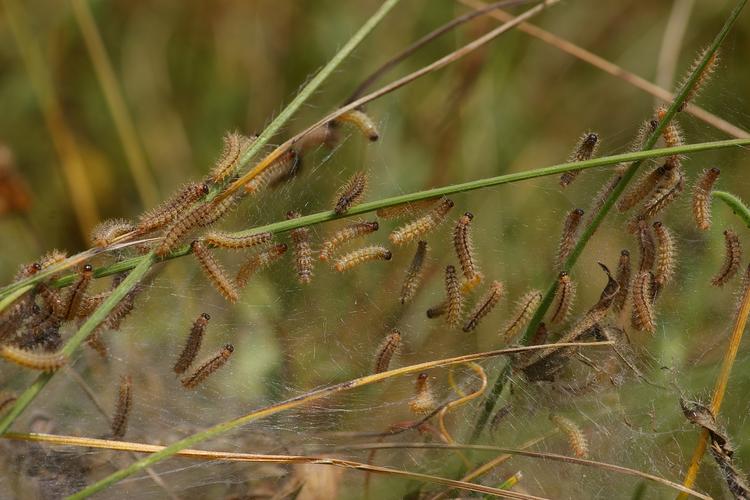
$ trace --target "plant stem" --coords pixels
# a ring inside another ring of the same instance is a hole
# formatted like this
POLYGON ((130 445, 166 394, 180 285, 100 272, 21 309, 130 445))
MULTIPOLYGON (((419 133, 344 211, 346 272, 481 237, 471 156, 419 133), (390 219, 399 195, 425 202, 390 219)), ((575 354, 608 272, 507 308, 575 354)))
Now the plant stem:
POLYGON ((733 212, 735 214, 740 217, 746 226, 750 228, 750 210, 740 198, 733 194, 723 191, 714 191, 710 194, 716 198, 722 200, 733 212))

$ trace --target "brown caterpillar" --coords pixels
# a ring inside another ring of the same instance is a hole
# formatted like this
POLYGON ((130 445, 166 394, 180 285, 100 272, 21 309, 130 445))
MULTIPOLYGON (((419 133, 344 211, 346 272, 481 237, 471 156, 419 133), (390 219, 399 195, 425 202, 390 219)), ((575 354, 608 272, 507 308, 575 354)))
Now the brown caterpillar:
POLYGON ((201 241, 196 240, 191 243, 191 248, 202 269, 216 290, 230 303, 234 303, 239 299, 239 294, 236 285, 227 275, 223 267, 214 257, 201 241))
POLYGON ((471 234, 471 223, 474 217, 471 212, 465 212, 457 221, 453 233, 453 238, 454 248, 462 270, 466 282, 481 281, 481 273, 478 269, 475 258, 471 234))
MULTIPOLYGON (((596 152, 599 142, 599 138, 598 134, 591 132, 585 132, 580 138, 576 147, 570 155, 568 159, 569 163, 585 161, 591 159, 596 152)), ((581 170, 571 170, 563 173, 560 178, 560 186, 564 188, 571 184, 579 174, 581 170)))
POLYGON ((170 253, 173 247, 187 234, 207 218, 208 205, 197 205, 189 208, 173 221, 166 231, 161 243, 156 247, 154 251, 157 256, 162 257, 170 253))
POLYGON ((334 119, 334 123, 338 124, 342 122, 347 122, 352 124, 358 128, 361 132, 369 141, 373 142, 379 140, 379 133, 377 127, 372 119, 365 113, 359 110, 351 110, 340 115, 334 119))
POLYGON ((631 324, 636 330, 654 333, 656 329, 652 300, 653 294, 652 286, 653 280, 653 276, 651 272, 647 270, 645 271, 640 271, 636 276, 633 283, 632 300, 633 305, 632 312, 631 324))
POLYGON ((240 288, 244 288, 249 280, 256 272, 269 266, 281 257, 287 250, 287 245, 283 243, 275 245, 263 250, 249 258, 241 267, 238 272, 235 281, 240 288))
POLYGON ((23 367, 46 372, 52 372, 62 367, 67 361, 67 356, 60 352, 39 352, 23 349, 19 347, 8 345, 2 345, 0 348, 0 357, 23 367))
POLYGON ((638 217, 648 220, 653 218, 673 202, 680 193, 684 190, 685 182, 685 174, 681 167, 668 168, 667 174, 657 186, 650 197, 644 202, 643 207, 639 215, 630 222, 633 229, 638 217))
POLYGON ((393 356, 399 351, 401 344, 401 335, 398 330, 394 329, 384 340, 379 347, 376 355, 374 373, 379 373, 387 371, 393 356))
POLYGON ((650 228, 645 220, 641 218, 638 220, 637 227, 637 236, 640 256, 639 267, 639 272, 650 271, 653 267, 655 259, 656 248, 652 233, 650 228))
POLYGON ((73 319, 76 315, 90 283, 93 275, 93 267, 89 264, 85 264, 82 269, 77 280, 72 286, 66 297, 65 302, 63 318, 67 320, 73 319))
POLYGON ((334 212, 338 215, 346 213, 349 209, 360 201, 364 195, 368 185, 368 177, 365 171, 358 171, 338 190, 335 197, 334 212))
POLYGON ((200 349, 206 328, 210 319, 210 315, 204 312, 194 321, 189 335, 185 345, 178 359, 172 370, 177 374, 182 374, 192 365, 200 349))
MULTIPOLYGON (((667 147, 676 147, 684 145, 683 131, 675 117, 672 118, 663 130, 662 132, 662 136, 667 147)), ((682 164, 682 155, 672 155, 666 159, 665 164, 670 167, 676 168, 680 168, 682 164)), ((668 109, 664 106, 659 106, 656 111, 656 116, 660 122, 664 120, 668 109)))
POLYGON ((118 237, 136 229, 132 222, 125 219, 109 219, 97 224, 93 229, 91 233, 91 240, 94 245, 101 248, 109 246, 118 237))
POLYGON ((588 455, 588 444, 584 434, 578 426, 574 422, 567 418, 557 415, 551 415, 550 418, 553 423, 566 435, 571 449, 576 456, 580 458, 586 458, 588 455))
POLYGON ((259 174, 244 185, 244 189, 247 194, 256 194, 268 188, 272 188, 294 175, 297 169, 299 161, 299 157, 295 150, 289 150, 281 155, 279 158, 259 174))
POLYGON ((190 375, 182 379, 181 382, 184 388, 193 389, 202 382, 209 376, 224 365, 229 359, 234 351, 234 348, 232 344, 226 344, 219 352, 207 360, 190 375))
POLYGON ((539 345, 543 344, 547 341, 548 333, 547 327, 545 322, 540 322, 539 325, 530 342, 529 345, 539 345))
POLYGON ((512 316, 513 319, 506 324, 501 330, 501 335, 504 341, 508 343, 517 336, 530 320, 534 312, 541 302, 542 298, 542 292, 538 290, 530 290, 524 294, 518 302, 517 307, 512 316))
POLYGON ((101 358, 105 360, 108 358, 109 352, 107 346, 102 339, 99 332, 95 331, 86 338, 86 345, 97 353, 101 358))
POLYGON ((437 402, 433 394, 429 381, 429 377, 427 373, 420 373, 417 377, 415 388, 415 396, 409 401, 409 406, 412 412, 419 415, 426 415, 432 412, 437 407, 437 402))
POLYGON ((676 247, 674 237, 669 229, 659 221, 653 223, 654 233, 656 237, 656 254, 654 280, 653 284, 654 288, 653 292, 656 297, 664 287, 667 284, 671 281, 675 273, 676 251, 676 247))
POLYGON ((448 307, 448 301, 446 300, 439 304, 430 308, 426 311, 426 315, 429 319, 433 319, 439 317, 447 313, 448 307))
POLYGON ((408 269, 401 289, 400 300, 401 304, 405 304, 412 300, 422 280, 423 268, 428 248, 428 243, 422 240, 418 242, 416 251, 408 269))
POLYGON ((232 209, 236 207, 243 195, 241 194, 234 194, 236 195, 231 195, 220 201, 214 201, 204 204, 202 217, 198 218, 197 225, 201 227, 209 226, 226 214, 232 209))
POLYGON ((92 314, 95 309, 99 307, 99 305, 111 295, 111 290, 101 292, 94 295, 85 296, 80 304, 75 318, 86 318, 92 314))
POLYGON ((390 241, 397 245, 402 245, 421 237, 428 232, 434 229, 444 221, 448 213, 454 205, 453 201, 447 198, 444 198, 439 202, 428 212, 422 216, 408 223, 393 231, 389 236, 390 241))
POLYGON ((620 212, 625 212, 637 204, 646 197, 667 174, 669 169, 664 165, 658 167, 654 167, 650 172, 642 175, 639 179, 629 190, 625 192, 617 203, 617 207, 620 212))
POLYGON ((725 239, 725 257, 724 262, 719 272, 711 280, 712 285, 720 287, 724 285, 735 276, 740 266, 741 256, 742 252, 740 242, 737 234, 732 229, 728 229, 723 232, 725 239))
MULTIPOLYGON (((697 97, 711 77, 718 66, 719 58, 718 48, 712 55, 691 88, 689 90, 683 102, 678 109, 678 111, 683 111, 687 105, 697 97)), ((698 56, 693 63, 679 86, 680 92, 687 83, 690 77, 699 66, 702 59, 709 49, 705 48, 698 56)))
POLYGON ((391 251, 384 247, 379 245, 374 245, 361 248, 353 251, 337 259, 334 264, 334 268, 339 272, 345 272, 365 262, 376 260, 382 260, 389 261, 392 257, 391 251))
MULTIPOLYGON (((300 227, 291 231, 291 237, 293 244, 295 268, 297 273, 297 278, 300 283, 305 284, 310 283, 313 275, 313 265, 312 250, 310 244, 310 230, 306 227, 300 227)), ((299 212, 293 211, 289 211, 286 215, 287 220, 298 218, 301 216, 299 212)))
POLYGON ((583 209, 577 208, 568 213, 564 225, 558 248, 555 264, 555 269, 562 272, 566 260, 574 246, 577 238, 577 231, 584 213, 583 209))
POLYGON ((613 309, 618 312, 622 311, 627 300, 630 288, 631 272, 631 265, 630 252, 624 248, 621 252, 617 270, 616 279, 620 287, 613 301, 613 309))
POLYGON ((213 183, 219 183, 234 173, 238 165, 241 153, 256 139, 247 137, 235 131, 226 133, 223 138, 223 149, 221 154, 209 176, 213 183))
POLYGON ((586 218, 584 223, 584 227, 588 227, 599 212, 608 198, 617 186, 623 177, 624 169, 620 168, 616 168, 614 173, 610 177, 602 186, 593 198, 588 210, 586 212, 586 218))
POLYGON ((117 440, 122 439, 126 433, 128 421, 132 405, 132 377, 128 375, 122 377, 120 383, 118 393, 118 398, 111 423, 112 439, 117 440))
POLYGON ((502 283, 498 281, 492 281, 487 292, 483 298, 479 301, 470 315, 468 321, 464 324, 463 329, 464 332, 469 332, 474 330, 478 325, 482 318, 489 314, 499 301, 501 299, 504 289, 504 287, 502 283))
POLYGON ((170 223, 176 219, 195 202, 204 197, 209 192, 209 188, 207 184, 200 182, 193 182, 183 186, 179 189, 168 199, 159 206, 146 212, 140 216, 137 228, 140 233, 147 233, 160 228, 170 223))
POLYGON ((320 260, 327 261, 335 252, 340 246, 352 240, 379 230, 379 224, 376 220, 371 222, 365 222, 355 223, 338 230, 329 238, 323 242, 319 256, 320 260))
MULTIPOLYGON (((461 320, 463 304, 463 297, 461 293, 459 280, 454 266, 448 265, 445 269, 445 280, 446 302, 445 312, 447 313, 446 320, 447 324, 452 327, 458 327, 461 320)), ((430 317, 430 311, 428 311, 428 317, 430 317)))
POLYGON ((412 217, 416 214, 421 213, 434 206, 436 202, 439 198, 429 198, 427 199, 404 203, 379 209, 376 212, 377 216, 384 219, 397 219, 405 217, 412 217))
POLYGON ((693 189, 692 204, 693 213, 698 229, 705 231, 710 228, 711 222, 711 192, 716 181, 720 174, 720 169, 714 167, 710 169, 704 170, 702 174, 695 184, 693 189))
POLYGON ((576 286, 567 272, 561 272, 558 276, 558 280, 553 301, 549 322, 553 324, 564 322, 568 317, 571 311, 575 298, 576 290, 576 286))
POLYGON ((264 244, 272 240, 273 234, 269 232, 265 232, 257 233, 245 236, 236 236, 230 233, 216 231, 212 231, 203 236, 201 240, 208 245, 225 249, 244 249, 264 244))

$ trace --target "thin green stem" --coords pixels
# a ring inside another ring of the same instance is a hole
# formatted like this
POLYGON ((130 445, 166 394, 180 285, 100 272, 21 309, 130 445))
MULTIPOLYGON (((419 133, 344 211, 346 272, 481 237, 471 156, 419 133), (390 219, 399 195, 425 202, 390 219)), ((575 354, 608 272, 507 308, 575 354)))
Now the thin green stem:
POLYGON ((733 212, 735 214, 740 217, 746 226, 750 228, 750 210, 740 198, 733 194, 723 191, 713 191, 710 195, 724 202, 733 212))
MULTIPOLYGON (((694 69, 687 79, 653 132, 646 141, 641 152, 645 153, 653 148, 659 137, 686 100, 690 92, 694 87, 703 71, 735 23, 747 0, 739 0, 735 7, 726 20, 722 28, 704 54, 700 62, 694 69)), ((642 164, 644 158, 633 161, 599 211, 594 216, 589 225, 584 229, 575 246, 566 260, 562 270, 569 271, 575 264, 592 236, 642 164)), ((525 346, 532 337, 550 306, 553 300, 557 282, 553 280, 546 292, 540 304, 530 322, 520 343, 525 346)), ((478 437, 495 405, 496 398, 486 404, 479 418, 473 434, 478 437)), ((504 370, 497 378, 491 394, 500 394, 508 373, 504 370)))

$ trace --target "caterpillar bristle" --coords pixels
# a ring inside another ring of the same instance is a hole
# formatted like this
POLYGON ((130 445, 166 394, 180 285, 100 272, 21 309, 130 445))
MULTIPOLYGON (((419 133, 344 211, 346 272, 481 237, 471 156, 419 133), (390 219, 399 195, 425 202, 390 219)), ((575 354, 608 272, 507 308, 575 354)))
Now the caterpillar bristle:
POLYGON ((466 281, 477 280, 481 273, 478 268, 475 258, 471 232, 471 226, 474 216, 471 212, 465 212, 457 221, 454 227, 453 236, 453 242, 455 251, 464 277, 466 281))
POLYGON ((183 374, 193 363, 200 349, 206 328, 210 319, 210 315, 206 313, 202 313, 194 322, 191 328, 188 338, 180 355, 172 370, 177 374, 183 374))
POLYGON ((384 247, 379 245, 373 245, 358 249, 344 255, 336 260, 333 265, 336 271, 343 272, 350 270, 363 263, 376 260, 390 261, 392 257, 391 251, 384 247))
POLYGON ((454 207, 454 202, 448 198, 444 198, 434 206, 429 212, 391 232, 389 238, 392 243, 398 245, 403 245, 421 237, 441 224, 445 219, 448 213, 454 207))
POLYGON ((192 250, 204 273, 217 291, 230 303, 234 303, 239 299, 239 294, 235 283, 228 277, 224 268, 214 257, 206 246, 200 240, 196 240, 191 243, 192 250))
POLYGON ((437 402, 430 386, 429 377, 427 373, 420 373, 417 377, 415 387, 415 394, 412 398, 409 403, 410 410, 417 415, 426 415, 432 412, 437 406, 437 402))
POLYGON ((512 318, 506 325, 501 328, 500 335, 506 344, 512 341, 528 323, 534 312, 541 302, 542 298, 542 292, 538 290, 530 290, 523 295, 518 302, 516 308, 511 317, 512 318))
MULTIPOLYGON (((599 138, 598 134, 591 132, 585 132, 579 139, 575 148, 568 158, 568 163, 579 162, 585 161, 591 159, 595 154, 599 144, 599 138)), ((581 170, 571 170, 563 173, 560 178, 560 186, 564 188, 571 184, 579 174, 581 170)))
POLYGON ((711 191, 720 174, 720 169, 714 167, 710 169, 704 170, 702 174, 696 182, 693 189, 692 204, 693 213, 698 229, 705 231, 709 229, 711 224, 711 191))
POLYGON ((491 282, 486 293, 477 304, 472 312, 468 317, 469 318, 463 326, 463 332, 471 332, 477 327, 480 321, 492 311, 502 297, 504 291, 504 287, 502 283, 496 280, 491 282))
POLYGON ((645 270, 638 273, 633 281, 632 300, 632 315, 631 324, 636 330, 654 333, 656 329, 652 299, 653 295, 653 276, 651 271, 645 270))
POLYGON ((137 230, 141 233, 148 233, 165 226, 178 218, 182 214, 191 207, 191 205, 205 196, 209 191, 208 185, 202 182, 191 182, 181 187, 168 199, 160 205, 153 209, 146 212, 140 216, 137 230))
MULTIPOLYGON (((689 90, 684 100, 679 107, 677 111, 682 111, 698 96, 705 86, 710 80, 718 65, 719 59, 719 50, 717 49, 711 56, 691 88, 689 90)), ((701 51, 692 64, 685 77, 678 87, 681 92, 683 88, 687 84, 692 74, 696 71, 709 48, 706 48, 701 51)))
POLYGON ((226 363, 234 352, 234 346, 231 344, 226 344, 219 352, 207 360, 190 375, 181 380, 181 384, 187 389, 192 389, 196 387, 212 374, 226 364, 226 363))
POLYGON ((723 264, 720 270, 711 280, 712 285, 719 287, 723 286, 736 275, 740 265, 742 251, 738 235, 735 231, 728 229, 723 232, 725 240, 725 256, 723 264))
POLYGON ((358 171, 337 191, 335 199, 334 212, 338 215, 346 213, 349 209, 360 201, 364 195, 368 185, 368 177, 365 171, 358 171))
POLYGON ((115 411, 111 423, 112 439, 119 440, 123 438, 127 430, 127 426, 132 404, 132 377, 128 375, 121 378, 118 390, 118 398, 116 404, 115 411))
POLYGON ((226 249, 245 249, 264 244, 270 242, 273 238, 273 234, 269 232, 256 233, 245 236, 236 236, 231 233, 216 231, 212 231, 203 236, 201 239, 205 244, 215 247, 226 249))
POLYGON ((320 260, 327 261, 331 258, 339 247, 355 239, 379 230, 379 224, 376 220, 371 222, 362 222, 351 224, 338 230, 329 238, 323 242, 321 248, 319 256, 320 260))
MULTIPOLYGON (((313 265, 312 250, 310 244, 310 230, 306 227, 300 227, 291 231, 291 237, 293 244, 294 261, 298 281, 302 284, 307 284, 311 282, 313 274, 313 265)), ((302 215, 295 211, 289 211, 286 215, 287 220, 298 218, 302 215)))
POLYGON ((566 435, 569 445, 576 457, 585 458, 588 456, 589 450, 588 444, 584 434, 578 426, 571 420, 565 417, 558 415, 551 415, 550 418, 553 423, 566 435))
POLYGON ((286 244, 282 243, 272 246, 259 252, 248 259, 240 268, 236 276, 235 282, 239 288, 244 288, 252 276, 259 271, 268 267, 284 255, 288 248, 286 244))
POLYGON ((219 183, 228 177, 234 174, 238 166, 240 157, 243 151, 253 143, 255 139, 250 137, 245 136, 236 131, 226 133, 223 138, 223 149, 221 154, 210 174, 209 177, 213 183, 219 183))
POLYGON ((667 167, 662 165, 654 168, 640 177, 637 182, 621 196, 617 203, 617 207, 620 212, 624 212, 632 208, 644 199, 656 186, 659 181, 666 175, 668 171, 667 167))
POLYGON ((661 291, 674 277, 677 257, 675 240, 672 232, 659 221, 653 223, 654 233, 656 237, 656 249, 653 296, 657 296, 661 291))
POLYGON ((417 249, 407 271, 402 287, 400 297, 400 303, 405 304, 411 301, 415 295, 422 281, 423 269, 428 249, 428 244, 425 240, 418 241, 417 249))
POLYGON ((398 351, 401 345, 401 334, 398 330, 394 329, 391 333, 387 335, 379 347, 376 354, 374 373, 380 373, 388 370, 391 361, 393 357, 398 351))

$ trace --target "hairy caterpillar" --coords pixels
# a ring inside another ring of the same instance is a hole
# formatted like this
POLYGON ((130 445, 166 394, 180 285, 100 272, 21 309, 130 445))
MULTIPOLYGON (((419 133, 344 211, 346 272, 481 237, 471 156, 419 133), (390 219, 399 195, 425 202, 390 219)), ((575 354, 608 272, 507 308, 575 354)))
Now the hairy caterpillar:
POLYGON ((200 349, 206 328, 210 319, 210 315, 204 312, 195 320, 192 326, 186 343, 178 359, 172 370, 177 374, 182 374, 192 365, 200 349))
MULTIPOLYGON (((303 284, 310 283, 313 275, 313 265, 312 250, 310 244, 310 230, 306 227, 300 227, 291 231, 291 237, 294 249, 295 265, 298 281, 303 284)), ((286 215, 287 220, 298 218, 301 216, 299 212, 293 211, 289 211, 286 215)))
POLYGON ((446 302, 445 310, 447 314, 446 321, 450 327, 455 327, 459 326, 461 320, 463 304, 463 297, 460 290, 459 280, 454 265, 448 265, 445 269, 445 280, 446 302))
POLYGON ((114 414, 111 423, 112 438, 116 440, 122 439, 126 433, 129 416, 132 405, 132 377, 128 375, 122 377, 120 382, 117 401, 114 414))
POLYGON ((234 173, 238 164, 241 154, 255 139, 243 135, 235 131, 226 133, 223 138, 223 149, 221 154, 209 176, 213 183, 219 183, 234 173))
POLYGON ((418 242, 416 251, 408 269, 401 289, 400 300, 401 304, 405 304, 412 300, 422 280, 423 268, 428 248, 428 243, 422 240, 418 242))
POLYGON ((244 185, 244 189, 247 194, 256 194, 268 188, 272 188, 294 175, 298 168, 299 156, 295 150, 289 150, 281 155, 280 157, 259 174, 244 185))
POLYGON ((485 295, 477 304, 463 327, 463 332, 469 332, 474 330, 478 325, 482 318, 489 314, 499 301, 501 299, 504 289, 504 287, 502 283, 498 281, 492 281, 489 286, 488 290, 485 295))
POLYGON ((639 217, 648 220, 654 217, 673 202, 680 193, 684 190, 685 182, 685 174, 681 167, 668 168, 667 174, 652 193, 651 197, 646 200, 639 215, 631 221, 631 228, 634 228, 639 217))
POLYGON ((285 254, 288 248, 286 244, 283 243, 272 246, 259 252, 251 257, 240 267, 235 280, 237 284, 240 288, 244 288, 251 277, 260 270, 269 266, 285 254))
POLYGON ((620 287, 613 301, 613 309, 618 312, 622 311, 627 300, 630 288, 631 272, 631 265, 630 252, 624 248, 621 252, 616 275, 616 280, 620 287))
POLYGON ((99 307, 99 305, 111 295, 111 290, 101 292, 94 295, 85 296, 79 306, 76 316, 78 319, 86 318, 92 314, 95 309, 99 307))
POLYGON ((586 458, 588 455, 588 443, 583 433, 577 425, 571 420, 565 417, 558 415, 551 415, 550 418, 553 423, 566 435, 570 447, 576 456, 580 458, 586 458))
POLYGON ((334 212, 338 215, 346 213, 350 208, 361 200, 364 195, 368 185, 368 177, 365 171, 358 171, 338 190, 335 197, 334 212))
POLYGON ((631 188, 623 194, 617 204, 617 207, 620 212, 625 212, 643 200, 669 172, 671 170, 665 165, 655 167, 647 173, 643 174, 631 188))
POLYGON ((376 211, 377 216, 384 219, 397 219, 418 214, 434 206, 439 198, 429 198, 427 199, 404 203, 388 207, 381 208, 376 211))
POLYGON ((334 121, 335 124, 346 122, 350 123, 357 127, 368 140, 373 142, 379 140, 379 133, 377 127, 372 119, 365 113, 359 110, 352 110, 338 116, 334 121))
POLYGON ((656 329, 652 300, 653 292, 652 290, 653 276, 651 272, 647 270, 638 273, 633 282, 632 301, 633 305, 631 323, 634 328, 640 331, 646 331, 652 334, 656 329))
POLYGON ((190 375, 181 380, 181 384, 188 389, 193 389, 202 382, 209 376, 224 365, 229 359, 234 351, 234 346, 231 344, 226 344, 219 352, 207 360, 190 375))
POLYGON ((173 221, 166 231, 161 243, 155 249, 155 254, 160 257, 167 255, 178 242, 188 233, 206 219, 209 208, 207 204, 190 207, 173 221))
POLYGON ((196 240, 191 243, 192 251, 209 280, 218 292, 230 303, 234 303, 238 300, 239 296, 237 288, 235 284, 227 275, 223 267, 214 257, 201 241, 196 240))
POLYGON ((545 322, 540 322, 538 327, 531 339, 529 345, 539 345, 544 344, 547 340, 548 334, 548 330, 545 322))
POLYGON ((272 240, 273 234, 269 232, 265 232, 257 233, 246 236, 234 236, 233 234, 219 231, 213 231, 208 233, 201 238, 203 242, 211 246, 227 249, 244 249, 264 244, 272 240))
POLYGON ((202 182, 193 182, 183 186, 179 189, 168 199, 157 207, 146 212, 140 216, 137 228, 140 233, 147 233, 160 228, 170 223, 176 219, 195 202, 204 197, 209 191, 208 185, 202 182))
POLYGON ((7 345, 2 345, 0 348, 0 357, 23 367, 46 372, 52 372, 62 367, 67 361, 67 357, 61 352, 39 352, 23 349, 15 346, 7 345))
POLYGON ((388 370, 391 361, 393 357, 398 351, 401 345, 401 335, 398 330, 394 329, 384 340, 379 347, 375 359, 375 364, 374 373, 380 373, 388 370))
POLYGON ((243 196, 242 193, 231 195, 220 201, 214 201, 207 203, 199 208, 203 208, 202 216, 197 219, 197 225, 203 227, 211 225, 237 205, 243 196))
POLYGON ((72 286, 65 300, 63 319, 69 320, 75 317, 93 276, 93 267, 89 264, 85 264, 82 269, 77 280, 72 286))
MULTIPOLYGON (((699 94, 710 79, 718 65, 719 59, 719 52, 718 48, 712 55, 691 88, 689 90, 684 100, 677 111, 683 111, 687 105, 695 99, 699 94)), ((702 59, 709 49, 705 48, 698 56, 693 63, 678 88, 680 92, 687 84, 690 77, 699 66, 702 59)))
POLYGON ((384 247, 379 245, 374 245, 361 248, 353 251, 337 259, 334 264, 334 268, 339 272, 345 272, 365 262, 376 260, 382 260, 389 261, 392 257, 391 251, 384 247))
POLYGON ((599 212, 606 201, 622 179, 624 172, 624 168, 618 166, 607 181, 599 190, 593 198, 588 210, 586 212, 586 217, 584 227, 588 227, 599 212))
POLYGON ((97 353, 101 358, 106 360, 109 352, 107 346, 101 338, 101 334, 97 331, 95 331, 87 337, 86 341, 86 345, 97 353))
POLYGON ((645 220, 641 218, 637 223, 637 236, 640 256, 639 267, 640 272, 646 271, 652 269, 655 261, 656 248, 652 233, 650 228, 645 220))
POLYGON ((542 292, 538 290, 530 290, 523 295, 519 301, 510 321, 501 329, 501 335, 506 343, 512 340, 524 328, 531 318, 535 310, 541 302, 542 296, 542 292))
POLYGON ((554 324, 564 322, 570 314, 575 297, 576 291, 576 286, 567 272, 561 272, 559 275, 552 306, 550 310, 550 316, 549 323, 554 324))
POLYGON ((692 203, 693 213, 698 229, 705 231, 710 228, 711 222, 711 201, 710 196, 714 185, 720 174, 720 169, 714 167, 710 169, 704 170, 701 176, 696 182, 693 189, 692 203))
POLYGON ((728 229, 723 232, 725 239, 725 257, 724 262, 719 272, 712 278, 711 283, 715 286, 721 287, 734 277, 740 266, 741 254, 742 254, 740 242, 737 233, 730 229, 728 229))
POLYGON ((135 228, 131 221, 124 219, 109 219, 97 224, 93 229, 91 233, 91 240, 94 245, 101 248, 109 246, 118 237, 129 232, 134 230, 135 228))
POLYGON ((448 198, 444 198, 434 206, 429 212, 418 218, 393 231, 389 236, 390 241, 397 245, 402 245, 421 237, 428 232, 434 229, 442 223, 450 210, 454 206, 454 202, 448 198))
POLYGON ((656 239, 656 257, 654 279, 654 296, 657 296, 664 286, 672 280, 675 271, 676 253, 676 246, 674 241, 674 237, 669 229, 664 226, 659 220, 653 224, 654 232, 656 239))
POLYGON ((454 248, 460 264, 466 282, 481 281, 481 272, 478 270, 475 258, 471 234, 471 223, 474 217, 471 212, 466 212, 458 219, 454 228, 453 237, 454 248))
POLYGON ((566 260, 574 246, 577 236, 577 231, 584 213, 583 209, 577 208, 569 212, 565 220, 558 248, 555 264, 555 268, 559 271, 563 270, 566 260))
MULTIPOLYGON (((580 138, 575 148, 568 158, 568 163, 579 162, 591 159, 596 152, 599 142, 599 138, 598 134, 591 132, 585 132, 580 138)), ((571 170, 563 173, 560 178, 560 185, 564 188, 573 182, 580 172, 580 170, 571 170)))
POLYGON ((420 373, 417 377, 415 387, 415 394, 409 402, 409 406, 412 412, 419 415, 427 415, 436 408, 437 403, 429 383, 429 375, 426 373, 420 373))
POLYGON ((371 222, 362 222, 351 224, 337 231, 329 238, 323 242, 319 256, 320 260, 327 261, 335 252, 340 246, 352 240, 379 230, 379 224, 376 220, 371 222))

